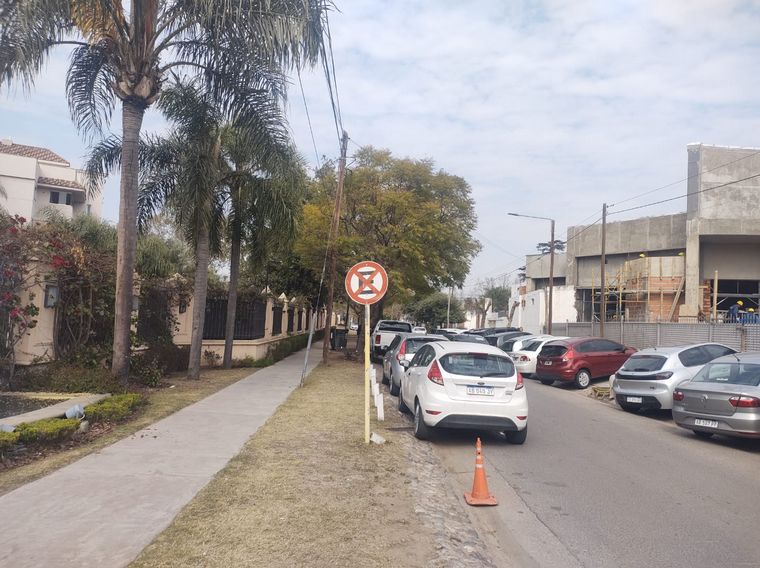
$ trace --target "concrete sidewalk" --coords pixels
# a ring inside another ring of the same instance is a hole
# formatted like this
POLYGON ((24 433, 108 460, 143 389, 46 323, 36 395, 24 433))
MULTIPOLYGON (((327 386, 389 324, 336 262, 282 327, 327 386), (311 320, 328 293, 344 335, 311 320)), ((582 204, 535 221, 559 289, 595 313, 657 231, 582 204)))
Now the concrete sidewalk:
MULTIPOLYGON (((242 447, 299 383, 305 354, 303 350, 274 365, 260 370, 248 377, 96 453, 0 497, 0 517, 4 521, 0 536, 0 565, 18 568, 51 566, 64 567, 119 567, 127 565, 172 521, 175 516, 242 447)), ((320 359, 321 342, 313 345, 310 356, 309 372, 320 359)))

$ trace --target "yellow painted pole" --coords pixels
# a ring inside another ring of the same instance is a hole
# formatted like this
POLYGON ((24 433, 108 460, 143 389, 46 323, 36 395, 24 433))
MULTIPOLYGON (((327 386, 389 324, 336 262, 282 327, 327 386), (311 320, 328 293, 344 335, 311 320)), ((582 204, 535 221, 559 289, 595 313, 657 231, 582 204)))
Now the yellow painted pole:
POLYGON ((370 444, 370 357, 370 336, 369 332, 370 318, 370 306, 365 304, 364 331, 364 350, 365 372, 365 406, 364 410, 365 416, 365 443, 370 444))

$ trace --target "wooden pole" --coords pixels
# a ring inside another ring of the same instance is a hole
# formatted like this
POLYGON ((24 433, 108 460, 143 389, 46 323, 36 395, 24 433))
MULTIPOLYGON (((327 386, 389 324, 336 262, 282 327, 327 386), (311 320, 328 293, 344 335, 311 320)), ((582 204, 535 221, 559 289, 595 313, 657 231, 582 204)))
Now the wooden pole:
MULTIPOLYGON (((335 244, 337 239, 341 205, 343 189, 345 177, 348 136, 347 132, 343 131, 341 142, 341 154, 339 164, 339 173, 338 182, 336 190, 335 203, 328 243, 328 256, 329 260, 328 271, 327 296, 325 305, 326 309, 326 317, 323 342, 323 362, 328 362, 330 330, 332 317, 336 264, 336 248, 335 244)), ((369 321, 367 317, 364 323, 365 328, 369 325, 369 321)))
POLYGON ((555 222, 552 218, 551 222, 550 255, 549 287, 548 302, 548 311, 547 334, 552 335, 553 304, 554 271, 555 251, 554 243, 555 239, 555 222))
POLYGON ((718 293, 718 271, 716 270, 714 272, 713 295, 712 318, 713 322, 717 322, 718 293))

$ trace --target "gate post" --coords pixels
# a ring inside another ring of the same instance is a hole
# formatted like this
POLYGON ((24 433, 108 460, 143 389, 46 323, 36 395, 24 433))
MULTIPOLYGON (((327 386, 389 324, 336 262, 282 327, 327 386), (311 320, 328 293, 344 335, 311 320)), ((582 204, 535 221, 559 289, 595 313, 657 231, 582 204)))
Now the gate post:
POLYGON ((661 344, 661 323, 659 319, 659 317, 656 324, 656 347, 659 347, 661 344))

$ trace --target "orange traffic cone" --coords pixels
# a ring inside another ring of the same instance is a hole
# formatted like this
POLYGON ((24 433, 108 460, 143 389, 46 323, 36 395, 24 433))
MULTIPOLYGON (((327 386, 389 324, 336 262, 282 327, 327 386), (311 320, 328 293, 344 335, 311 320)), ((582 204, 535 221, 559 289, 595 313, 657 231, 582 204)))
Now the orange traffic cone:
POLYGON ((476 447, 476 461, 473 485, 472 491, 464 493, 465 500, 469 505, 476 506, 494 506, 499 504, 494 496, 490 494, 484 469, 480 438, 477 438, 476 447))

